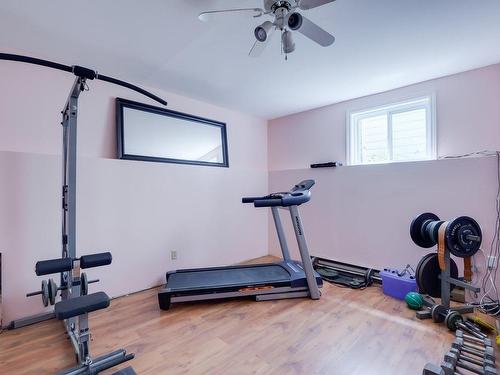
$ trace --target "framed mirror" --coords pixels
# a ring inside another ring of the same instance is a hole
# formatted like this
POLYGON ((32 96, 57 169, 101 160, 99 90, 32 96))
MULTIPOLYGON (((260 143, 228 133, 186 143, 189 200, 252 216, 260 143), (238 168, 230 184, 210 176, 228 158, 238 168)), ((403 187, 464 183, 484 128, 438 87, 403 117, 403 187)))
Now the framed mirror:
POLYGON ((226 127, 224 123, 170 110, 123 99, 116 98, 116 111, 118 158, 132 160, 188 164, 225 167, 229 166, 228 157, 226 127))

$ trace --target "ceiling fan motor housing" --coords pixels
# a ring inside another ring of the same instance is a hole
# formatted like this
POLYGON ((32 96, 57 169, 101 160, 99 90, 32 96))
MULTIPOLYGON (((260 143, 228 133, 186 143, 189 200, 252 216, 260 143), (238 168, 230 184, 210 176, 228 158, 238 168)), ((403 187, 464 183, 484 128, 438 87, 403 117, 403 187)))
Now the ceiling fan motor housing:
POLYGON ((264 0, 264 8, 266 12, 273 12, 277 9, 281 7, 285 8, 288 10, 292 9, 292 7, 296 5, 297 2, 294 0, 264 0))

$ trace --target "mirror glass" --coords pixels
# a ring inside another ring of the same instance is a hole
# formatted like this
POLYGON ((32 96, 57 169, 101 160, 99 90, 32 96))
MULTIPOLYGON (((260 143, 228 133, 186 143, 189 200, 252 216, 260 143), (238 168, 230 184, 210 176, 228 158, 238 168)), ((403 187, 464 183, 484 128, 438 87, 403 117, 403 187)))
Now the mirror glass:
POLYGON ((117 107, 119 158, 126 159, 167 162, 222 166, 228 166, 227 155, 227 145, 225 124, 223 123, 169 110, 128 101, 119 98, 117 107))

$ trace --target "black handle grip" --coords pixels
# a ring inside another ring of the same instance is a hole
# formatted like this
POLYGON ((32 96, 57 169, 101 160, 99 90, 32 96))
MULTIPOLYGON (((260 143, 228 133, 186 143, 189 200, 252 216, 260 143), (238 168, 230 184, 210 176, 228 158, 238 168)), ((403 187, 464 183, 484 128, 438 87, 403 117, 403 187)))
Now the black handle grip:
POLYGON ((254 201, 254 206, 257 207, 267 207, 278 206, 282 206, 282 199, 280 198, 277 198, 273 199, 258 199, 254 201))
POLYGON ((82 256, 80 258, 80 268, 84 269, 89 268, 97 267, 111 264, 112 260, 112 254, 109 252, 103 252, 105 253, 100 253, 82 256))
POLYGON ((255 200, 262 199, 262 197, 243 197, 242 199, 242 203, 253 203, 255 200))
POLYGON ((70 271, 73 267, 73 262, 71 258, 59 258, 57 259, 53 259, 49 260, 39 261, 36 263, 35 268, 36 275, 39 276, 56 273, 70 271))

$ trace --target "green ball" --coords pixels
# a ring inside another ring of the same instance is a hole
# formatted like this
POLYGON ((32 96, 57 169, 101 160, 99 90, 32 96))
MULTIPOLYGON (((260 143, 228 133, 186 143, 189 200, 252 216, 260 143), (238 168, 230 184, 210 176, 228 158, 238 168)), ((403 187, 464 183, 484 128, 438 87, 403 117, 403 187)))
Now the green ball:
POLYGON ((420 310, 423 306, 423 297, 418 293, 414 292, 410 292, 406 294, 405 299, 406 302, 409 308, 415 310, 420 310))

